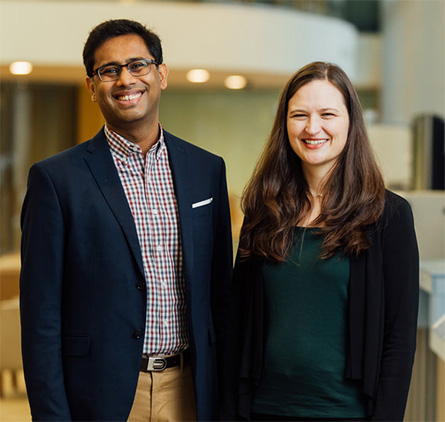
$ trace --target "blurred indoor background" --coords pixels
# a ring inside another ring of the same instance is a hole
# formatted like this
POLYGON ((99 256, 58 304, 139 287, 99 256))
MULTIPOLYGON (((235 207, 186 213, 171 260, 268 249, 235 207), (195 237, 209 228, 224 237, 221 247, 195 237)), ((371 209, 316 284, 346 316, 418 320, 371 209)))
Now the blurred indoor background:
POLYGON ((0 421, 30 421, 21 368, 18 299, 19 284, 20 210, 26 188, 27 174, 30 164, 92 137, 104 123, 97 105, 92 103, 85 87, 81 53, 89 31, 100 22, 114 18, 128 18, 141 21, 158 33, 163 43, 165 62, 170 69, 168 89, 161 94, 160 122, 168 131, 222 156, 226 161, 235 248, 242 218, 239 199, 270 131, 279 95, 285 83, 298 68, 314 60, 330 61, 342 66, 351 78, 360 96, 370 136, 389 188, 397 191, 409 200, 414 211, 421 256, 421 292, 417 354, 406 417, 406 421, 445 421, 445 202, 444 157, 445 76, 445 0, 248 0, 240 1, 58 0, 0 0, 0 229, 1 233, 0 254, 0 367, 1 375, 0 421))

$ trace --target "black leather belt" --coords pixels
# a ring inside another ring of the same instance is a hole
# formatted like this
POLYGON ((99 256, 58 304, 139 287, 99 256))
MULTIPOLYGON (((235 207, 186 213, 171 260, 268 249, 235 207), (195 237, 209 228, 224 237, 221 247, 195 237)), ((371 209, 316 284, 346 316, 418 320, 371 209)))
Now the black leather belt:
POLYGON ((182 354, 183 363, 186 363, 190 361, 190 352, 188 348, 187 350, 183 352, 173 356, 169 356, 165 357, 161 356, 143 356, 142 359, 140 369, 141 372, 162 371, 169 368, 181 365, 181 356, 182 354))

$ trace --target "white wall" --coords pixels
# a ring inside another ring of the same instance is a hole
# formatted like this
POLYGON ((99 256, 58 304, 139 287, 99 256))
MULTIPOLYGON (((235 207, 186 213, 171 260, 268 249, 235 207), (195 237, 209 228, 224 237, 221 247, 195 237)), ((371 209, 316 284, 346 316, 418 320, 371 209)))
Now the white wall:
POLYGON ((385 0, 381 2, 383 7, 383 86, 382 97, 383 123, 407 124, 411 122, 413 117, 420 113, 432 113, 444 117, 445 113, 445 0, 385 0))
POLYGON ((185 68, 202 67, 221 70, 291 74, 303 65, 314 60, 331 61, 341 65, 353 79, 355 75, 356 47, 358 33, 352 25, 339 19, 264 5, 221 4, 211 3, 203 4, 164 2, 130 3, 111 2, 41 1, 13 1, 1 0, 0 5, 0 64, 6 65, 15 60, 28 60, 40 65, 81 65, 81 52, 89 31, 100 22, 114 18, 128 18, 142 21, 159 34, 163 42, 166 63, 172 68, 185 68))
POLYGON ((404 189, 410 189, 412 184, 412 138, 410 128, 406 125, 395 125, 375 124, 368 127, 368 134, 386 183, 389 188, 404 189))

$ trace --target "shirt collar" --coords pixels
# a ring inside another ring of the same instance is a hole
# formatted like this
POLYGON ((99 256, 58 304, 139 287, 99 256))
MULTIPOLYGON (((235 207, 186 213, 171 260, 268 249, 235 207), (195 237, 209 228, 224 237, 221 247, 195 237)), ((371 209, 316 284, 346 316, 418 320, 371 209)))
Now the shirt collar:
MULTIPOLYGON (((126 139, 122 136, 113 131, 106 125, 104 129, 107 141, 112 152, 119 160, 123 162, 127 162, 130 155, 135 154, 142 154, 141 148, 136 144, 126 139)), ((156 159, 159 158, 160 153, 165 147, 165 143, 164 139, 163 128, 159 122, 160 136, 158 140, 150 149, 146 154, 154 155, 156 159)))

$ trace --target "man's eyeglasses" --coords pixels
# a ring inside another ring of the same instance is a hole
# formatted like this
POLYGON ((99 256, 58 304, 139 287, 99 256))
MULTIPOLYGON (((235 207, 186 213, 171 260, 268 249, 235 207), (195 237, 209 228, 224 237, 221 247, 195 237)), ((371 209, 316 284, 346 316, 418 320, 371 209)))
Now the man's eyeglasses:
POLYGON ((137 77, 144 76, 150 73, 152 64, 159 66, 153 59, 137 59, 129 62, 123 65, 106 65, 98 68, 93 72, 92 76, 98 75, 100 79, 104 82, 109 82, 118 80, 121 74, 123 66, 124 68, 125 66, 130 74, 137 77))

